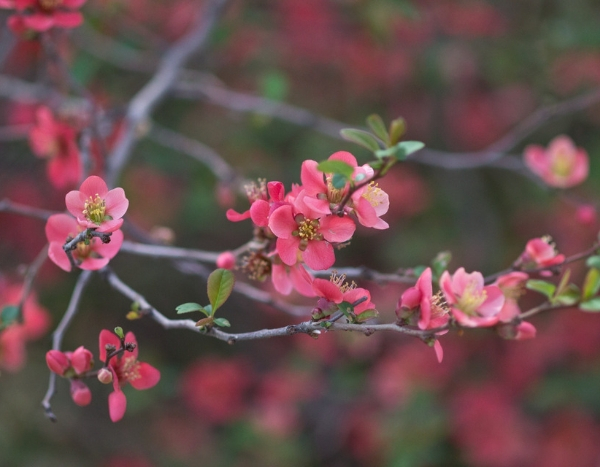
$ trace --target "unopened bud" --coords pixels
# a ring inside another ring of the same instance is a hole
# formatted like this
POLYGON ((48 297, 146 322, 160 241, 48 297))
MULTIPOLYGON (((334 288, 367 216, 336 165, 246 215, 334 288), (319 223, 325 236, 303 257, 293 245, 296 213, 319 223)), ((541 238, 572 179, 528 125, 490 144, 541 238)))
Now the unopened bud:
POLYGON ((97 377, 100 382, 104 384, 108 384, 112 383, 113 379, 113 375, 111 371, 107 368, 106 367, 99 370, 97 377))

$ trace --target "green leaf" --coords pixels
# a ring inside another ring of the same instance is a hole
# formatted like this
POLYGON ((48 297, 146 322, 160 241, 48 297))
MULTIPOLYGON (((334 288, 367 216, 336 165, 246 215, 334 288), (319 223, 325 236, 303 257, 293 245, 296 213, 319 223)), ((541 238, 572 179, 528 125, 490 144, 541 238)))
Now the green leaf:
POLYGON ((125 338, 124 337, 124 333, 122 328, 120 327, 115 327, 114 329, 114 333, 121 339, 125 338))
POLYGON ((334 188, 339 189, 340 189, 344 188, 348 181, 348 180, 344 175, 337 173, 336 173, 332 176, 331 182, 334 188))
POLYGON ((261 79, 262 96, 274 100, 282 100, 286 98, 289 90, 289 81, 284 73, 277 71, 269 71, 261 79))
POLYGON ((425 147, 424 143, 417 141, 405 141, 397 144, 398 149, 399 151, 396 157, 400 160, 404 160, 411 154, 420 150, 425 147))
POLYGON ((189 303, 185 303, 180 305, 176 307, 177 313, 178 314, 182 314, 197 311, 203 311, 204 307, 196 303, 190 302, 189 303))
POLYGON ((377 310, 375 309, 370 309, 364 311, 356 316, 356 321, 357 323, 361 323, 366 321, 370 319, 376 318, 379 314, 377 310))
POLYGON ((600 269, 600 256, 598 255, 593 255, 595 256, 590 256, 586 261, 586 263, 587 267, 592 268, 600 269))
POLYGON ((569 284, 565 290, 560 294, 556 295, 554 299, 553 298, 553 303, 563 305, 569 306, 578 303, 581 299, 580 292, 577 286, 573 284, 569 284))
POLYGON ((367 119, 367 123, 369 127, 377 137, 384 141, 389 141, 389 135, 384 122, 380 116, 376 114, 371 114, 367 119))
POLYGON ((223 318, 214 318, 213 323, 220 327, 231 327, 230 323, 227 319, 223 318))
POLYGON ((554 294, 556 296, 560 295, 565 291, 570 279, 571 274, 571 270, 567 269, 562 276, 554 294))
POLYGON ((3 308, 0 315, 1 325, 0 323, 0 328, 3 328, 13 323, 18 320, 19 314, 19 310, 18 306, 14 305, 8 305, 3 308))
POLYGON ((584 302, 583 302, 579 304, 579 309, 583 311, 590 312, 600 312, 600 297, 596 297, 584 302))
POLYGON ((216 311, 229 297, 233 289, 235 281, 234 275, 230 270, 224 269, 217 269, 210 274, 207 283, 207 289, 208 297, 212 307, 212 316, 216 311))
POLYGON ((585 278, 583 286, 582 300, 586 301, 591 298, 597 293, 600 288, 600 271, 595 268, 590 268, 585 278))
POLYGON ((352 166, 342 161, 336 160, 328 160, 320 162, 317 166, 317 170, 329 174, 339 174, 343 176, 347 179, 351 179, 354 169, 352 166))
POLYGON ((374 152, 380 149, 379 143, 375 136, 370 133, 363 130, 353 129, 342 129, 340 133, 343 139, 357 144, 369 150, 374 152))
POLYGON ((556 289, 555 285, 546 281, 532 279, 527 281, 526 286, 529 290, 532 290, 542 294, 549 298, 552 297, 556 289))
POLYGON ((438 253, 432 261, 431 266, 432 264, 432 269, 436 277, 440 277, 443 272, 448 269, 449 264, 452 258, 452 253, 449 251, 443 251, 438 253))
POLYGON ((397 118, 390 123, 390 127, 388 145, 392 146, 396 145, 404 134, 406 130, 406 126, 405 122, 403 118, 397 118))

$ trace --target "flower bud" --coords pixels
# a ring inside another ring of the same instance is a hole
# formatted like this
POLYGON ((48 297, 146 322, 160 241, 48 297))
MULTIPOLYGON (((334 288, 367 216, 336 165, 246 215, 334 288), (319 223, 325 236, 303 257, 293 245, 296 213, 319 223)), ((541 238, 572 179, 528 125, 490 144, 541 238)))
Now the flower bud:
POLYGON ((104 384, 108 384, 112 383, 113 379, 113 375, 111 371, 107 368, 105 367, 101 369, 100 369, 98 373, 97 377, 100 382, 104 384))
POLYGON ((50 370, 58 375, 63 376, 70 367, 70 363, 68 358, 63 352, 56 350, 51 350, 46 353, 46 362, 50 370))
POLYGON ((90 370, 93 366, 93 356, 91 352, 87 349, 81 346, 75 350, 70 356, 71 363, 73 368, 78 375, 80 375, 90 370))
POLYGON ((216 267, 230 270, 234 269, 236 260, 235 256, 229 251, 225 251, 219 255, 216 261, 216 267))
POLYGON ((71 396, 75 404, 81 406, 85 406, 90 404, 92 396, 90 390, 86 384, 79 380, 71 380, 71 385, 70 390, 71 396))

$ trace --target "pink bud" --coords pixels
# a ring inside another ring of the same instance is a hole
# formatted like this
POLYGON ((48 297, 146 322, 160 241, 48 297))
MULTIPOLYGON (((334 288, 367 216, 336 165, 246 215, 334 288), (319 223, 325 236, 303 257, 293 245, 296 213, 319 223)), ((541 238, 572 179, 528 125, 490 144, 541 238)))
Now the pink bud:
POLYGON ((93 356, 91 352, 82 346, 81 346, 72 353, 70 357, 73 368, 78 375, 80 375, 90 370, 93 366, 93 356))
POLYGON ((70 390, 71 396, 75 404, 81 406, 85 406, 90 404, 92 396, 90 390, 86 384, 79 380, 71 380, 71 385, 70 390))
POLYGON ((411 310, 420 306, 420 303, 422 295, 421 291, 415 287, 409 287, 402 295, 400 301, 400 307, 406 309, 411 310))
POLYGON ((48 366, 51 371, 61 376, 63 376, 70 367, 70 363, 68 358, 63 352, 56 350, 51 350, 46 353, 46 361, 48 366))
POLYGON ((216 267, 230 270, 234 269, 235 265, 236 259, 232 252, 226 251, 219 255, 216 261, 216 267))
POLYGON ((113 379, 113 375, 111 371, 107 368, 103 368, 101 369, 100 369, 97 376, 99 381, 104 384, 108 384, 112 383, 113 379))

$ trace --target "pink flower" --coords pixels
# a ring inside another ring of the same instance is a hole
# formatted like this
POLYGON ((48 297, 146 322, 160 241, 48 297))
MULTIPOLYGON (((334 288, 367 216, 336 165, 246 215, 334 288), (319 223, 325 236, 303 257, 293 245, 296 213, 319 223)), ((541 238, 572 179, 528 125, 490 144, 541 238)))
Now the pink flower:
POLYGON ((345 302, 352 304, 361 301, 354 308, 354 314, 359 315, 368 310, 375 310, 375 306, 371 301, 371 296, 369 291, 363 288, 357 288, 354 282, 349 284, 345 282, 346 276, 342 275, 338 276, 334 272, 329 280, 321 279, 314 279, 312 286, 314 292, 320 299, 318 302, 316 311, 322 313, 326 316, 337 309, 336 305, 345 302))
MULTIPOLYGON (((0 332, 0 368, 7 371, 14 372, 18 371, 25 363, 26 353, 26 343, 32 340, 36 340, 43 336, 47 331, 50 325, 50 316, 47 310, 39 305, 34 293, 31 293, 25 302, 22 309, 23 314, 21 323, 18 322, 11 324, 0 332)), ((0 280, 0 311, 4 306, 11 305, 17 305, 20 301, 22 290, 22 285, 9 285, 0 280)))
POLYGON ((464 268, 459 268, 452 276, 445 270, 440 279, 440 285, 453 316, 460 325, 468 327, 485 327, 495 325, 498 321, 498 316, 505 302, 504 296, 500 288, 494 285, 484 286, 484 280, 481 272, 466 273, 464 268))
POLYGON ((306 270, 302 264, 298 263, 292 266, 288 266, 280 263, 277 261, 272 262, 271 277, 275 290, 283 295, 289 295, 294 290, 307 297, 314 297, 315 293, 312 287, 313 278, 306 270))
MULTIPOLYGON (((432 279, 432 273, 431 268, 426 268, 418 279, 414 287, 407 289, 402 295, 396 310, 397 318, 404 319, 411 316, 406 313, 415 310, 419 311, 418 327, 423 330, 428 329, 435 329, 446 325, 449 320, 449 310, 440 292, 433 296, 432 279)), ((441 362, 443 358, 443 350, 439 341, 437 339, 434 344, 434 348, 438 361, 441 362)), ((448 331, 443 331, 435 335, 442 335, 448 331)))
MULTIPOLYGON (((141 390, 148 389, 156 385, 160 379, 160 372, 150 364, 138 361, 138 348, 136 339, 133 333, 129 332, 125 337, 125 344, 133 344, 133 351, 126 351, 116 356, 112 357, 108 363, 108 367, 113 374, 113 385, 114 391, 109 396, 109 411, 110 417, 113 422, 117 422, 124 416, 126 409, 126 398, 120 387, 129 382, 136 389, 141 390)), ((100 360, 106 362, 107 354, 106 346, 111 345, 117 350, 121 348, 121 341, 113 332, 106 330, 102 330, 99 337, 100 360)))
POLYGON ((267 226, 269 214, 280 205, 284 203, 284 197, 285 195, 283 183, 276 181, 265 184, 265 180, 259 180, 259 184, 252 183, 245 186, 247 196, 250 203, 250 209, 242 213, 239 213, 232 209, 228 209, 226 213, 227 219, 233 222, 238 222, 250 218, 257 225, 263 227, 267 226))
MULTIPOLYGON (((303 162, 301 172, 302 187, 308 196, 304 201, 312 209, 321 214, 331 214, 331 207, 340 203, 348 193, 349 183, 338 189, 333 186, 331 174, 324 174, 317 169, 318 163, 312 159, 303 162)), ((345 207, 346 212, 355 214, 362 225, 379 229, 384 229, 390 226, 379 218, 389 210, 389 196, 373 182, 371 182, 355 191, 345 207)), ((356 185, 373 177, 374 171, 368 164, 359 167, 355 158, 351 153, 344 151, 339 151, 330 156, 327 160, 338 160, 355 168, 352 178, 356 185)))
POLYGON ((493 283, 500 288, 505 298, 504 304, 498 315, 499 323, 506 323, 498 326, 498 331, 503 337, 517 340, 521 340, 535 337, 536 333, 536 329, 533 325, 517 318, 521 312, 517 301, 524 292, 526 283, 529 278, 528 274, 521 272, 512 272, 501 276, 493 283))
MULTIPOLYGON (((54 214, 48 218, 45 229, 47 238, 50 243, 48 254, 49 258, 57 265, 65 271, 70 271, 72 266, 66 253, 62 247, 68 239, 76 237, 79 233, 85 229, 78 224, 76 220, 66 214, 54 214)), ((97 270, 107 265, 110 260, 118 253, 123 241, 123 234, 120 230, 116 230, 111 234, 109 243, 103 243, 100 238, 95 237, 91 239, 87 245, 82 241, 77 244, 77 248, 71 251, 75 263, 82 269, 87 270, 97 270)))
POLYGON ((562 135, 554 138, 550 143, 547 149, 538 145, 531 145, 526 147, 524 153, 525 163, 531 171, 537 175, 548 185, 559 188, 568 188, 576 185, 582 182, 587 178, 589 170, 589 165, 588 154, 584 149, 576 147, 571 139, 567 136, 562 135))
POLYGON ((31 148, 37 157, 48 159, 47 168, 48 179, 55 188, 61 188, 78 183, 82 174, 82 167, 77 144, 75 130, 67 124, 54 119, 51 110, 47 107, 38 107, 36 114, 36 124, 29 133, 29 140, 31 148))
POLYGON ((74 190, 67 193, 65 198, 67 210, 77 218, 77 222, 85 228, 91 228, 95 229, 99 232, 112 232, 120 228, 123 222, 122 216, 124 215, 128 208, 129 203, 122 188, 115 188, 109 191, 105 182, 99 176, 89 176, 82 184, 79 191, 74 190))
POLYGON ((273 233, 277 236, 276 249, 282 261, 289 266, 296 264, 299 255, 308 266, 315 270, 323 270, 332 266, 335 261, 334 251, 331 243, 344 242, 349 240, 352 236, 356 227, 353 221, 349 218, 330 215, 321 218, 311 217, 295 209, 292 205, 283 205, 272 213, 269 220, 269 226, 273 233))
POLYGON ((543 236, 545 237, 531 239, 527 243, 524 251, 517 260, 515 265, 521 267, 536 267, 547 268, 561 264, 565 261, 565 256, 558 253, 554 244, 549 236, 543 236))
POLYGON ((93 354, 82 346, 81 346, 72 352, 62 352, 58 350, 51 350, 46 353, 46 361, 50 370, 61 376, 70 378, 76 376, 81 376, 93 368, 93 354))
POLYGON ((3 8, 16 8, 17 13, 9 18, 9 25, 13 31, 20 34, 31 30, 39 32, 46 31, 54 27, 63 28, 73 28, 79 26, 83 21, 83 17, 81 13, 77 11, 71 11, 81 7, 85 2, 85 0, 4 0, 0 5, 3 8))

